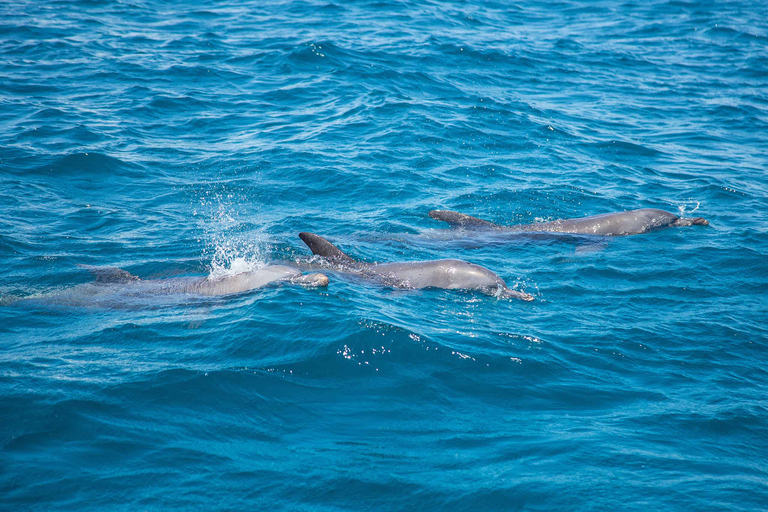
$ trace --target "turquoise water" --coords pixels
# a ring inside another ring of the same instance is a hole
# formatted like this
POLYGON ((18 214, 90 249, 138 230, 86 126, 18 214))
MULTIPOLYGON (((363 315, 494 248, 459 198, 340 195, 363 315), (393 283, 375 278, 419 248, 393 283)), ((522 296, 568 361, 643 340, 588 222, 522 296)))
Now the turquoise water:
POLYGON ((0 509, 66 509, 479 510, 765 510, 768 499, 768 115, 768 6, 751 2, 459 2, 173 2, 11 1, 0 4, 0 385, 0 509), (118 266, 144 278, 231 273, 276 261, 296 261, 310 254, 296 234, 314 230, 366 262, 458 257, 488 267, 516 288, 537 296, 531 303, 445 290, 401 291, 335 274, 324 291, 283 285, 232 297, 201 300, 183 296, 124 307, 85 307, 28 299, 90 281, 78 264, 118 266), (431 208, 453 209, 507 225, 646 207, 705 217, 711 224, 612 239, 453 237, 426 215, 431 208))

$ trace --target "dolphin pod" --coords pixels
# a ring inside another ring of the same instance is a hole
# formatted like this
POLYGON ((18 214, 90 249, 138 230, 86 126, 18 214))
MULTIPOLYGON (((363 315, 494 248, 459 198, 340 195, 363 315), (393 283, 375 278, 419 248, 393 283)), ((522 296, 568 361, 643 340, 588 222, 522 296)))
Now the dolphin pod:
POLYGON ((485 220, 449 210, 433 210, 429 212, 429 216, 436 220, 447 222, 452 227, 458 227, 470 229, 507 231, 512 232, 548 232, 610 236, 621 236, 639 234, 666 227, 678 227, 694 225, 709 225, 708 221, 700 217, 688 218, 682 218, 663 210, 646 208, 642 209, 571 219, 564 219, 547 222, 523 225, 505 226, 496 224, 485 220))
POLYGON ((322 257, 338 271, 352 274, 396 288, 411 289, 433 288, 475 290, 490 295, 507 298, 516 298, 530 302, 535 298, 530 294, 510 289, 502 279, 489 269, 462 260, 452 259, 374 264, 370 264, 352 258, 328 241, 316 234, 304 232, 298 235, 307 245, 314 254, 322 257))
MULTIPOLYGON (((118 268, 79 265, 93 273, 94 281, 56 292, 36 297, 45 301, 81 305, 105 304, 110 305, 126 303, 137 297, 164 296, 179 294, 198 296, 221 296, 242 293, 280 282, 296 284, 308 287, 323 287, 328 285, 328 277, 321 273, 302 274, 298 269, 283 265, 272 265, 242 273, 219 277, 185 277, 145 280, 118 268)), ((319 235, 302 231, 299 236, 314 254, 322 257, 335 271, 354 275, 388 286, 405 289, 435 288, 472 290, 499 297, 531 301, 535 298, 527 293, 510 289, 499 276, 487 268, 458 259, 449 259, 371 264, 353 258, 319 235)), ((662 228, 710 224, 702 217, 682 218, 663 210, 646 208, 635 210, 531 224, 505 226, 450 210, 433 210, 429 212, 430 217, 448 223, 452 228, 509 233, 527 232, 580 234, 604 236, 622 236, 639 234, 662 228)))

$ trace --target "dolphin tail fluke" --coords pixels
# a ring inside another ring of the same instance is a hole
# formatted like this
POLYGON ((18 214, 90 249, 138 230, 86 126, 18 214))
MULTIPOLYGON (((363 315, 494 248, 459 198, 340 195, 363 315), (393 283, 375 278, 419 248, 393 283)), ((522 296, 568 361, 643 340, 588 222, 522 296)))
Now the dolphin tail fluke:
POLYGON ((334 245, 318 235, 306 232, 303 232, 298 235, 306 244, 314 254, 336 261, 340 262, 355 263, 354 259, 347 255, 334 245))
POLYGON ((96 282, 105 283, 126 283, 138 281, 141 279, 140 278, 124 270, 114 267, 103 267, 80 264, 77 266, 88 270, 93 276, 96 282))
POLYGON ((429 212, 429 216, 433 219, 446 222, 453 227, 480 228, 499 228, 500 226, 491 222, 454 211, 444 210, 433 210, 429 212))

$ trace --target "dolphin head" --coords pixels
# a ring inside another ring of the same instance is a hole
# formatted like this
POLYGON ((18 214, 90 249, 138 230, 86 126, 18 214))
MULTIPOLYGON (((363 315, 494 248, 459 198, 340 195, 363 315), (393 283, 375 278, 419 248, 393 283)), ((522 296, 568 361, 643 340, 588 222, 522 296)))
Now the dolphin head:
POLYGON ((680 218, 670 225, 677 227, 681 227, 695 225, 701 225, 705 226, 709 225, 709 221, 703 218, 699 217, 694 217, 690 218, 680 218))
POLYGON ((499 298, 512 298, 519 299, 525 301, 532 301, 536 299, 533 295, 523 292, 513 290, 505 286, 502 290, 500 287, 500 291, 499 298))
POLYGON ((699 217, 685 218, 681 218, 674 214, 663 210, 655 209, 641 209, 639 210, 626 212, 622 215, 629 216, 633 214, 638 214, 638 217, 642 218, 646 224, 645 232, 659 228, 668 227, 681 227, 695 225, 708 225, 709 223, 706 219, 699 217))
POLYGON ((324 287, 328 286, 329 282, 329 278, 325 274, 319 273, 308 273, 310 274, 298 275, 291 279, 291 282, 297 284, 307 287, 324 287))
POLYGON ((451 287, 470 289, 476 289, 484 293, 501 298, 513 298, 525 301, 533 301, 534 297, 530 294, 511 289, 506 285, 505 281, 492 271, 484 267, 459 260, 447 260, 451 269, 452 279, 451 287))

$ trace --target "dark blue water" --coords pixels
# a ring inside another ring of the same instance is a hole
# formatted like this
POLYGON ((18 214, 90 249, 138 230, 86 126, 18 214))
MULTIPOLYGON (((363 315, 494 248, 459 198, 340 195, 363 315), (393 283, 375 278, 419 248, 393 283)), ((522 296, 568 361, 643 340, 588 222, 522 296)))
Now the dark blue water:
POLYGON ((7 2, 0 4, 0 352, 0 509, 40 509, 497 510, 766 510, 768 497, 768 5, 749 1, 552 2, 370 1, 350 2, 169 2, 140 0, 7 2), (90 280, 78 264, 119 266, 143 278, 235 272, 274 261, 307 257, 298 231, 316 231, 367 262, 457 257, 492 268, 511 285, 537 296, 532 303, 443 290, 399 291, 333 274, 327 290, 281 286, 227 298, 174 300, 129 307, 85 307, 28 300, 90 280), (507 225, 582 216, 645 207, 705 217, 711 224, 601 241, 574 239, 451 239, 426 214, 433 208, 457 210, 507 225))

